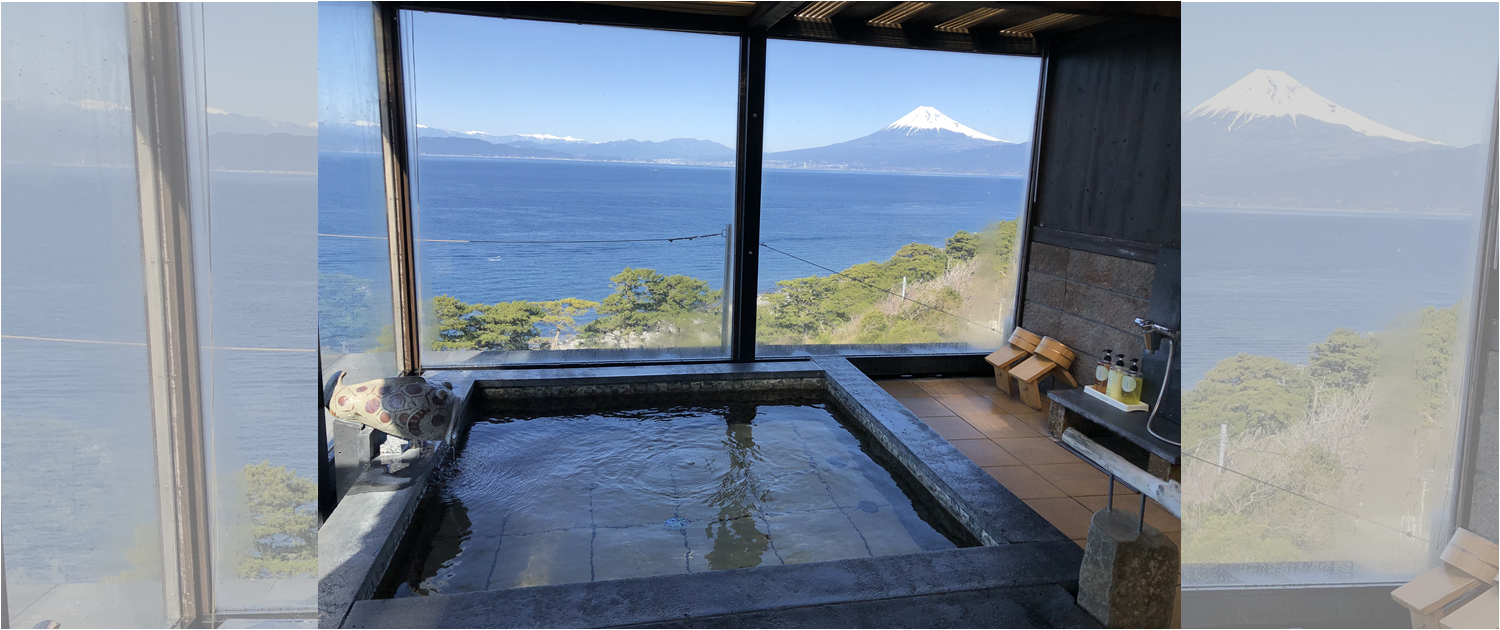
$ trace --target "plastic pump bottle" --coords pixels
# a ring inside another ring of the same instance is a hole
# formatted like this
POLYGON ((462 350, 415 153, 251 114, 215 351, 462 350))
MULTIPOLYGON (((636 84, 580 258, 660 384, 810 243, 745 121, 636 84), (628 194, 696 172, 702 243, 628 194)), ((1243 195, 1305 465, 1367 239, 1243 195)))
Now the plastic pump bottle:
POLYGON ((1141 394, 1144 384, 1138 363, 1139 359, 1132 359, 1130 368, 1122 378, 1121 383, 1122 397, 1119 399, 1126 404, 1139 404, 1141 400, 1141 394))
POLYGON ((1121 382, 1125 372, 1124 367, 1124 355, 1120 353, 1117 357, 1114 368, 1112 367, 1108 378, 1106 394, 1111 398, 1118 400, 1122 400, 1122 384, 1121 382))
POLYGON ((1106 393, 1109 380, 1112 368, 1112 349, 1105 349, 1103 357, 1097 364, 1095 373, 1096 381, 1093 385, 1094 389, 1102 393, 1106 393))

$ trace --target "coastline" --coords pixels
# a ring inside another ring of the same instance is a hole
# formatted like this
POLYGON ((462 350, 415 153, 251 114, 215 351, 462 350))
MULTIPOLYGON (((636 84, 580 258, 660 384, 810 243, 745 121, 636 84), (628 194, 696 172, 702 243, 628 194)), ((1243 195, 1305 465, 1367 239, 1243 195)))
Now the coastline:
POLYGON ((1417 211, 1399 210, 1322 208, 1283 206, 1228 206, 1184 203, 1180 206, 1185 210, 1203 212, 1261 214, 1304 215, 1338 215, 1388 217, 1408 217, 1462 219, 1472 218, 1474 214, 1458 211, 1417 211))
MULTIPOLYGON (((420 153, 419 158, 433 157, 451 159, 508 160, 548 162, 574 162, 608 164, 633 164, 655 166, 725 169, 735 169, 734 162, 720 162, 688 163, 667 161, 581 159, 505 156, 462 155, 420 153)), ((856 169, 831 167, 794 167, 762 165, 764 171, 809 171, 843 173, 864 173, 916 175, 952 177, 971 177, 1013 179, 1026 179, 1026 174, 992 174, 986 173, 898 170, 856 169)), ((373 153, 335 151, 320 151, 319 154, 379 156, 373 153)))

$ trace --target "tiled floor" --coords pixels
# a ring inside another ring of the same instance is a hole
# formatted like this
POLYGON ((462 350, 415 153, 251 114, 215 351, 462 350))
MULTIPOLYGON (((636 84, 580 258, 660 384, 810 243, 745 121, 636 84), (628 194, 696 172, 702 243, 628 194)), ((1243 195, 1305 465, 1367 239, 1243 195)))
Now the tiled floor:
MULTIPOLYGON (((1046 432, 1046 402, 1040 412, 997 389, 992 378, 947 378, 943 379, 909 379, 876 381, 889 393, 1034 510, 1081 546, 1085 545, 1091 516, 1107 504, 1110 478, 1053 441, 1046 432)), ((1180 520, 1148 499, 1145 520, 1180 546, 1180 520)), ((1141 496, 1116 482, 1114 498, 1116 508, 1138 512, 1141 496)), ((1174 617, 1174 627, 1181 627, 1178 619, 1174 617)))

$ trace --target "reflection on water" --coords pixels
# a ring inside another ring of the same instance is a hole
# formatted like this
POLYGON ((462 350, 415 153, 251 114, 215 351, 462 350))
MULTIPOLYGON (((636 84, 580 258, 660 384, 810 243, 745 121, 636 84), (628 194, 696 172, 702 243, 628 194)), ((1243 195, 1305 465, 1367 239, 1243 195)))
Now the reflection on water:
POLYGON ((770 545, 768 536, 758 529, 752 514, 760 512, 760 505, 772 501, 771 492, 762 482, 754 464, 764 460, 753 437, 753 421, 757 413, 755 405, 731 404, 725 416, 726 426, 722 443, 728 464, 718 476, 718 490, 709 497, 708 504, 719 507, 718 518, 705 527, 705 533, 713 542, 713 549, 705 555, 711 570, 758 566, 770 545))
POLYGON ((425 499, 377 597, 392 597, 453 593, 947 549, 957 546, 926 520, 926 513, 820 401, 758 401, 708 399, 700 404, 651 406, 642 402, 522 411, 513 403, 502 417, 475 424, 462 451, 425 499))

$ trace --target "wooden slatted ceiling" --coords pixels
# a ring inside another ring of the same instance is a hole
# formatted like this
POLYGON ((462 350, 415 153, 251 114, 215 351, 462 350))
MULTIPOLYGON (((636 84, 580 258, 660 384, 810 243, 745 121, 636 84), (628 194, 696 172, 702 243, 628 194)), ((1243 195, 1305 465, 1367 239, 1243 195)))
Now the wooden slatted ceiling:
POLYGON ((931 6, 933 3, 923 2, 904 2, 867 21, 868 25, 887 27, 900 27, 902 22, 931 6))
POLYGON ((797 19, 812 21, 830 22, 832 16, 851 3, 843 1, 819 1, 809 3, 800 9, 794 16, 797 19))
POLYGON ((939 31, 948 32, 967 33, 969 27, 976 25, 1006 12, 1005 9, 985 7, 971 11, 961 16, 936 25, 934 29, 939 31))
POLYGON ((1048 31, 1069 30, 1086 25, 1082 22, 1095 23, 1103 19, 1079 15, 1062 13, 1055 13, 1017 25, 1005 28, 1003 32, 1011 33, 1032 34, 1048 31))

